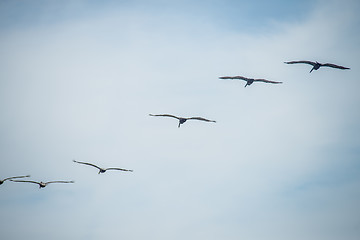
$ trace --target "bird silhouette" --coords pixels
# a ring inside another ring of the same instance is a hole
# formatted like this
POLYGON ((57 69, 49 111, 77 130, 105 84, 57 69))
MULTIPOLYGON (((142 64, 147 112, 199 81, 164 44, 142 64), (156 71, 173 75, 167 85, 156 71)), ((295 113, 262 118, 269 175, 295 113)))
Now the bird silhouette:
POLYGON ((53 183, 74 183, 74 181, 57 181, 41 182, 43 181, 39 182, 35 181, 21 180, 9 180, 15 182, 20 182, 31 183, 38 184, 39 186, 39 188, 43 188, 47 186, 48 184, 53 183))
POLYGON ((285 62, 283 63, 290 64, 294 64, 301 63, 308 64, 313 66, 311 70, 310 69, 310 74, 313 70, 317 70, 321 67, 329 67, 341 69, 351 69, 349 68, 329 63, 327 63, 323 64, 316 61, 317 62, 307 61, 288 61, 290 62, 285 62))
POLYGON ((27 176, 20 176, 10 177, 0 180, 0 185, 4 183, 5 181, 13 179, 20 178, 30 177, 30 175, 25 175, 27 176))
POLYGON ((77 161, 75 160, 72 161, 80 164, 88 165, 96 168, 100 170, 99 171, 98 174, 103 173, 104 173, 108 170, 115 170, 126 171, 133 172, 133 170, 129 170, 120 168, 102 168, 97 166, 97 165, 90 163, 77 161))
POLYGON ((271 80, 261 79, 248 78, 241 76, 225 76, 223 77, 219 77, 219 79, 237 79, 246 81, 246 85, 243 87, 245 87, 252 84, 254 82, 262 82, 276 84, 280 84, 283 82, 269 81, 271 80))
POLYGON ((153 116, 170 117, 175 118, 179 120, 178 128, 179 126, 180 128, 180 125, 184 123, 188 120, 199 120, 209 122, 214 122, 214 123, 217 121, 211 120, 210 120, 200 117, 192 117, 188 118, 173 116, 175 115, 165 114, 159 114, 153 115, 155 114, 150 114, 148 115, 153 116))

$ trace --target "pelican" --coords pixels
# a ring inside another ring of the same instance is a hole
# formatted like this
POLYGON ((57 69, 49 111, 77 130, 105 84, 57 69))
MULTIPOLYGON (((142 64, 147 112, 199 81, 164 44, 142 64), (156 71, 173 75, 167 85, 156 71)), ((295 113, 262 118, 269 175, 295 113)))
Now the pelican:
POLYGON ((179 121, 178 127, 180 127, 180 125, 184 123, 188 120, 199 120, 209 122, 214 122, 214 123, 217 121, 211 120, 210 120, 200 117, 192 117, 188 118, 173 116, 175 115, 165 114, 158 114, 156 115, 152 114, 148 114, 151 116, 155 116, 170 117, 178 119, 179 121))
POLYGON ((313 70, 317 70, 321 67, 329 67, 341 69, 351 69, 346 67, 345 67, 329 63, 327 63, 323 64, 316 61, 317 62, 307 61, 288 61, 290 62, 285 62, 283 63, 290 64, 295 64, 300 63, 309 64, 313 66, 314 67, 310 70, 310 74, 313 70))
POLYGON ((243 87, 245 87, 252 84, 254 82, 261 82, 277 84, 281 84, 283 82, 269 81, 271 80, 262 79, 258 79, 248 78, 241 76, 234 76, 232 77, 227 76, 223 77, 219 77, 219 79, 238 79, 246 81, 246 85, 243 87))
POLYGON ((0 185, 4 183, 6 181, 11 179, 20 178, 30 177, 30 175, 25 175, 27 176, 20 176, 10 177, 0 180, 0 185))
POLYGON ((9 181, 18 182, 22 182, 31 183, 38 184, 39 186, 39 188, 45 188, 48 184, 53 183, 74 183, 74 181, 57 181, 41 182, 43 181, 39 182, 34 181, 20 180, 11 180, 9 181))
POLYGON ((96 168, 99 169, 99 170, 98 174, 103 173, 104 173, 108 170, 115 170, 126 171, 133 172, 133 170, 129 170, 120 168, 101 168, 91 163, 77 161, 75 160, 72 161, 80 164, 88 165, 96 168))

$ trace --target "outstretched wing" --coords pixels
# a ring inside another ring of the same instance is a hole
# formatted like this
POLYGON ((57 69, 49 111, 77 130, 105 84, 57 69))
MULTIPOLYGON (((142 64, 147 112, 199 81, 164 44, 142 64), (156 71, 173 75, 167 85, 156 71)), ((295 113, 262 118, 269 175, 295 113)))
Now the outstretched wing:
POLYGON ((21 178, 30 177, 30 175, 25 175, 27 176, 18 176, 5 178, 3 181, 4 181, 17 178, 21 178))
POLYGON ((260 82, 271 83, 276 84, 280 84, 283 82, 269 81, 271 80, 261 79, 256 79, 254 81, 260 82))
POLYGON ((101 168, 91 163, 77 161, 75 160, 72 161, 80 164, 82 164, 92 166, 100 170, 101 170, 101 168))
POLYGON ((316 64, 315 62, 309 61, 288 61, 290 62, 285 62, 283 63, 290 64, 295 64, 300 63, 309 64, 313 66, 317 65, 316 64))
POLYGON ((168 114, 148 114, 151 116, 157 116, 166 117, 170 117, 175 118, 179 120, 180 118, 176 116, 168 114))
POLYGON ((225 76, 223 77, 219 77, 219 79, 238 79, 248 81, 248 80, 252 80, 252 79, 241 76, 225 76))
POLYGON ((74 181, 50 181, 45 183, 46 185, 52 183, 74 183, 74 181))
POLYGON ((209 122, 217 122, 213 120, 209 120, 201 117, 192 117, 190 118, 186 118, 189 120, 199 120, 209 122))
POLYGON ((321 66, 323 66, 335 68, 342 69, 351 69, 343 66, 341 66, 329 63, 326 63, 321 66))
POLYGON ((129 170, 120 168, 108 168, 105 170, 114 170, 127 171, 133 172, 133 170, 129 170))
POLYGON ((11 180, 9 181, 16 182, 21 182, 32 183, 36 184, 41 185, 39 182, 27 180, 11 180))

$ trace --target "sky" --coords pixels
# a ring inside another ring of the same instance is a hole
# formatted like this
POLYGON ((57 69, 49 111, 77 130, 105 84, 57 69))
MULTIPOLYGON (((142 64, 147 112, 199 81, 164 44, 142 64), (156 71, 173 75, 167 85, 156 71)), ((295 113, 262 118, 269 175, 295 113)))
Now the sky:
POLYGON ((277 1, 256 0, 252 1, 161 1, 96 1, 19 1, 1 0, 0 9, 0 178, 30 174, 33 181, 74 180, 75 184, 51 184, 41 190, 34 184, 5 181, 0 187, 0 239, 84 239, 178 240, 183 239, 312 240, 359 239, 360 235, 360 80, 360 31, 359 2, 355 0, 277 1), (284 61, 309 60, 348 66, 350 71, 323 67, 309 74, 311 66, 303 64, 286 65, 284 61), (236 75, 280 81, 284 84, 255 83, 245 88, 245 81, 219 80, 220 76, 236 75), (187 121, 179 129, 177 119, 148 116, 165 113, 185 117, 200 116, 217 122, 187 121), (100 175, 95 168, 73 163, 72 159, 94 163, 103 167, 117 167, 135 170, 131 172, 109 171, 100 175))

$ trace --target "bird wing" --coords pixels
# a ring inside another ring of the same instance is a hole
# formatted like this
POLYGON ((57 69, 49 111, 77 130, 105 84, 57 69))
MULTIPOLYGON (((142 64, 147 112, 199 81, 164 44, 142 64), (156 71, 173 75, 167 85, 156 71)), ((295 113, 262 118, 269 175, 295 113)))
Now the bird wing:
POLYGON ((74 183, 74 181, 50 181, 45 183, 46 185, 52 183, 74 183))
POLYGON ((192 117, 190 118, 186 118, 189 120, 198 120, 210 122, 217 122, 213 120, 209 120, 201 117, 192 117))
POLYGON ((105 170, 115 170, 128 171, 133 172, 133 170, 129 170, 120 168, 108 168, 105 170))
POLYGON ((342 69, 351 69, 343 66, 341 66, 329 63, 326 63, 321 66, 323 66, 335 68, 342 69))
POLYGON ((167 114, 148 114, 151 116, 159 116, 166 117, 170 117, 178 119, 181 119, 178 117, 173 115, 167 114))
POLYGON ((74 162, 87 165, 92 166, 100 170, 101 170, 101 168, 91 163, 77 161, 75 160, 72 161, 74 162))
POLYGON ((16 182, 23 182, 32 183, 36 184, 41 185, 39 182, 27 180, 11 180, 9 181, 16 182))
POLYGON ((252 80, 252 79, 241 76, 225 76, 223 77, 219 77, 219 79, 238 79, 248 81, 248 80, 252 80))
POLYGON ((269 81, 271 80, 261 79, 255 79, 254 81, 262 82, 269 83, 277 84, 281 84, 283 82, 269 81))
POLYGON ((3 181, 4 181, 17 178, 21 178, 30 177, 30 175, 25 175, 27 176, 18 176, 5 178, 3 181))
POLYGON ((309 64, 313 66, 317 65, 316 64, 315 62, 309 61, 288 61, 290 62, 285 62, 283 63, 289 64, 293 64, 302 63, 309 64))

